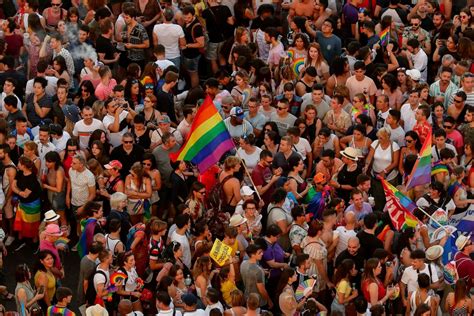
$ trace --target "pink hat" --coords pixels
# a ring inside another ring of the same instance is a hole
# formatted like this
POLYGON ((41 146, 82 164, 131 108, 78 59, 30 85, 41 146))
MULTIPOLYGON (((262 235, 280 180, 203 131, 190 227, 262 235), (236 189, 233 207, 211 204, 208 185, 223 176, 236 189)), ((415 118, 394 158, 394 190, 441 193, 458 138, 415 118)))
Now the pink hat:
POLYGON ((122 163, 120 161, 116 160, 113 160, 111 161, 103 167, 105 167, 107 169, 113 169, 113 168, 117 169, 121 169, 122 167, 122 163))
POLYGON ((46 235, 50 236, 54 236, 58 237, 62 236, 63 233, 61 231, 58 225, 54 224, 49 224, 51 225, 47 225, 45 231, 46 235))

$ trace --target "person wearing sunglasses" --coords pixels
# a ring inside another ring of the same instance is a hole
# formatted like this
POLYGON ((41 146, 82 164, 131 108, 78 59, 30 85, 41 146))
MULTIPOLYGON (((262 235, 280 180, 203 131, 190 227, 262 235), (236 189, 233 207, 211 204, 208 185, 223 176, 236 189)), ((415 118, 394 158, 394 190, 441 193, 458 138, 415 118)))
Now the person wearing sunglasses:
POLYGON ((467 107, 466 102, 467 96, 465 92, 460 90, 458 90, 451 99, 451 102, 447 110, 447 115, 452 117, 456 120, 456 124, 461 124, 464 122, 464 118, 467 111, 467 107))
POLYGON ((53 30, 57 27, 60 20, 64 20, 66 18, 67 14, 68 13, 66 9, 62 8, 62 4, 63 6, 62 0, 52 0, 51 2, 51 6, 45 9, 42 14, 46 22, 47 26, 48 29, 53 30))
POLYGON ((457 271, 460 279, 466 280, 468 290, 474 286, 473 282, 474 278, 474 260, 471 259, 470 256, 474 251, 474 246, 472 240, 471 234, 466 235, 461 235, 457 238, 455 243, 458 251, 454 257, 454 259, 456 262, 457 271))

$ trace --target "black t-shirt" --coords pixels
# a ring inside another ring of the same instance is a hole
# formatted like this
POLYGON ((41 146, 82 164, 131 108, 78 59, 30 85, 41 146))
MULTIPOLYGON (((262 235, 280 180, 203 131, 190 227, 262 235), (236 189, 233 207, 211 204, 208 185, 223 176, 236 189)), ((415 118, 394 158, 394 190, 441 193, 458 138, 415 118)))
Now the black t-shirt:
POLYGON ((227 6, 221 5, 213 6, 206 9, 202 12, 202 16, 206 21, 206 26, 208 33, 209 37, 209 41, 213 43, 219 43, 225 40, 226 36, 231 36, 227 30, 231 28, 227 22, 227 19, 232 16, 230 10, 227 6))
POLYGON ((175 114, 173 93, 166 92, 161 89, 160 89, 157 94, 156 96, 157 100, 157 108, 160 112, 164 112, 170 117, 171 121, 177 123, 177 119, 175 114))
POLYGON ((22 111, 18 110, 17 111, 12 113, 10 111, 8 114, 6 118, 10 130, 14 130, 16 127, 16 120, 21 117, 24 117, 24 115, 22 111))
POLYGON ((97 53, 104 53, 105 55, 105 59, 109 60, 114 59, 115 48, 112 43, 110 39, 106 38, 101 35, 97 38, 96 43, 96 49, 97 53))
POLYGON ((375 250, 381 248, 383 249, 384 247, 383 243, 376 236, 372 234, 370 234, 364 231, 360 231, 360 232, 356 234, 359 239, 360 243, 360 247, 359 251, 365 260, 367 260, 372 257, 375 250))
POLYGON ((134 144, 131 153, 127 154, 123 148, 123 144, 113 149, 111 155, 111 160, 119 160, 122 164, 122 168, 120 171, 123 180, 128 174, 130 169, 135 162, 139 162, 142 160, 144 153, 144 149, 140 146, 134 144))
MULTIPOLYGON (((197 18, 194 18, 193 22, 189 25, 188 26, 184 26, 183 29, 185 35, 186 43, 196 43, 196 39, 200 37, 204 36, 202 25, 199 22, 197 18)), ((184 57, 189 59, 193 59, 199 56, 201 54, 200 53, 199 49, 195 48, 187 48, 183 50, 183 55, 184 57)))
POLYGON ((16 177, 17 182, 17 186, 20 191, 24 191, 27 189, 31 191, 31 192, 28 197, 25 198, 20 196, 19 200, 24 203, 29 203, 34 201, 38 199, 41 195, 41 187, 35 174, 31 174, 27 176, 24 175, 22 171, 18 171, 16 177))

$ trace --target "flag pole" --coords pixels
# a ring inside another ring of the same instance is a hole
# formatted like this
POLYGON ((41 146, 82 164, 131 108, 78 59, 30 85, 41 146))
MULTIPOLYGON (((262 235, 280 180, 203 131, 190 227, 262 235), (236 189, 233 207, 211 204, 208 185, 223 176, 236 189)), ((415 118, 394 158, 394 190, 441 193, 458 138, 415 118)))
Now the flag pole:
POLYGON ((255 192, 260 200, 262 200, 262 199, 258 191, 258 190, 253 181, 251 175, 248 170, 244 160, 242 158, 238 152, 237 148, 234 143, 234 147, 236 151, 236 154, 242 162, 242 164, 249 179, 251 183, 255 190, 255 192))
POLYGON ((430 215, 424 210, 424 207, 418 207, 418 209, 419 209, 434 222, 441 227, 443 227, 446 232, 450 234, 450 236, 454 237, 454 235, 451 231, 450 233, 446 227, 445 229, 445 225, 443 225, 440 223, 430 215))

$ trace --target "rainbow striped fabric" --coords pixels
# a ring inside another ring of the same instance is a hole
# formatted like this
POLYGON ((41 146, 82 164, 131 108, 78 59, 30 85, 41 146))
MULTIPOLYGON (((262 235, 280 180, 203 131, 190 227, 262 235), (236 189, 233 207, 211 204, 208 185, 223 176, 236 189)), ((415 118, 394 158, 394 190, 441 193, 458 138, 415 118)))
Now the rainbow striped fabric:
POLYGON ((410 227, 414 228, 418 223, 417 218, 413 215, 413 211, 417 208, 416 204, 410 199, 402 193, 395 187, 389 183, 384 179, 380 179, 383 186, 386 197, 386 206, 394 226, 397 230, 401 230, 405 228, 410 227))
POLYGON ((381 32, 379 35, 381 45, 387 45, 390 40, 390 27, 388 27, 382 31, 381 32))
POLYGON ((199 109, 194 120, 189 133, 188 138, 185 143, 178 152, 170 153, 170 158, 174 161, 179 160, 192 162, 197 165, 200 172, 204 172, 213 165, 218 162, 222 155, 234 147, 234 144, 221 116, 218 112, 210 97, 208 95, 199 109))
POLYGON ((431 148, 432 144, 432 131, 430 127, 430 131, 422 147, 418 158, 413 168, 408 180, 406 188, 408 190, 416 186, 423 185, 427 184, 431 182, 431 166, 432 152, 431 148))

